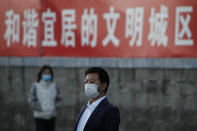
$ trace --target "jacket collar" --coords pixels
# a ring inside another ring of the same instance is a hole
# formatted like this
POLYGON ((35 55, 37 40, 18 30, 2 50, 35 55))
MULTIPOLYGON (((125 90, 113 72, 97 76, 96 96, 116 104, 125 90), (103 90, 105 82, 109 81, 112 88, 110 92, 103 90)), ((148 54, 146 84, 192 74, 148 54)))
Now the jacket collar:
MULTIPOLYGON (((97 111, 98 113, 107 102, 108 104, 108 99, 105 97, 99 104, 93 112, 86 123, 85 128, 84 126, 84 131, 87 126, 87 124, 90 120, 91 122, 93 118, 94 120, 94 118, 97 113, 97 111)), ((79 121, 83 113, 87 107, 87 105, 85 105, 81 110, 79 115, 77 119, 77 123, 75 127, 75 131, 76 131, 78 124, 79 121)))
POLYGON ((98 113, 103 107, 107 102, 108 104, 108 102, 107 98, 104 98, 99 104, 93 112, 86 123, 86 126, 85 124, 84 130, 87 128, 88 122, 93 120, 95 117, 97 113, 98 115, 98 113))

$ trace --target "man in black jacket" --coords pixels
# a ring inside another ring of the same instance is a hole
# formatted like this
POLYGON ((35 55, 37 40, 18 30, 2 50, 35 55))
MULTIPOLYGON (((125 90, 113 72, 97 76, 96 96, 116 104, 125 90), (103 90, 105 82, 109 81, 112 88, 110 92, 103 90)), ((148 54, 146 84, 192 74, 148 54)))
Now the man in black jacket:
POLYGON ((85 73, 85 93, 90 99, 87 105, 83 107, 81 111, 80 112, 74 131, 118 131, 120 122, 120 117, 118 108, 111 104, 108 100, 105 95, 106 95, 110 81, 108 73, 103 69, 99 67, 93 67, 88 69, 85 73))

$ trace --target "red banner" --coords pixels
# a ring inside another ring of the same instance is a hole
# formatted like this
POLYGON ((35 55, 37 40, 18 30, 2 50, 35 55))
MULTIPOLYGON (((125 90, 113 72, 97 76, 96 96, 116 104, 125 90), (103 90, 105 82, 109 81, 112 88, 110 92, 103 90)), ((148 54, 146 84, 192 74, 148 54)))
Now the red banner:
POLYGON ((167 0, 153 1, 141 0, 137 1, 133 0, 114 0, 114 1, 98 0, 94 1, 90 0, 79 1, 81 0, 73 0, 55 1, 51 0, 33 1, 21 1, 17 3, 10 0, 3 0, 0 11, 2 15, 0 17, 0 25, 1 29, 0 36, 0 56, 51 56, 86 57, 197 57, 197 24, 197 0, 172 0, 174 1, 167 0))
POLYGON ((39 22, 41 12, 40 7, 41 9, 40 1, 38 0, 22 0, 18 1, 14 0, 1 0, 0 9, 0 15, 1 13, 0 20, 0 25, 1 29, 0 34, 0 56, 40 56, 40 20, 39 22))

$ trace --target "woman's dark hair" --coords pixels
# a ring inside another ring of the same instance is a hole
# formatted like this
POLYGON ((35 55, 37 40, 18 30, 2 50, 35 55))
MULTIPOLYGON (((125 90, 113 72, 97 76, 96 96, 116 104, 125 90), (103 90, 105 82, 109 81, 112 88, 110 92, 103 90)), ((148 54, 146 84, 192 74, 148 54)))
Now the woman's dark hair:
POLYGON ((53 71, 51 67, 47 65, 43 65, 45 66, 42 66, 38 74, 37 78, 37 82, 40 82, 42 76, 43 70, 44 72, 47 68, 50 72, 51 76, 52 76, 51 81, 53 81, 54 76, 53 71))
POLYGON ((103 68, 99 67, 92 67, 88 69, 85 73, 85 78, 88 74, 93 73, 97 73, 100 81, 102 83, 106 83, 107 85, 105 92, 106 95, 108 88, 108 87, 110 83, 110 79, 108 74, 103 68))

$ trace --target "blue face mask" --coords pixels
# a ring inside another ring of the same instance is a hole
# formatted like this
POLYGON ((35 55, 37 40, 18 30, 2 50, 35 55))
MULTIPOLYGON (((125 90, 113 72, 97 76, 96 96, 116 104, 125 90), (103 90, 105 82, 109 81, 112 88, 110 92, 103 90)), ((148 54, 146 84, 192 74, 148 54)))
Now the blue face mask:
POLYGON ((47 81, 47 82, 51 80, 52 76, 49 74, 45 74, 47 75, 42 75, 42 79, 45 81, 47 81))

